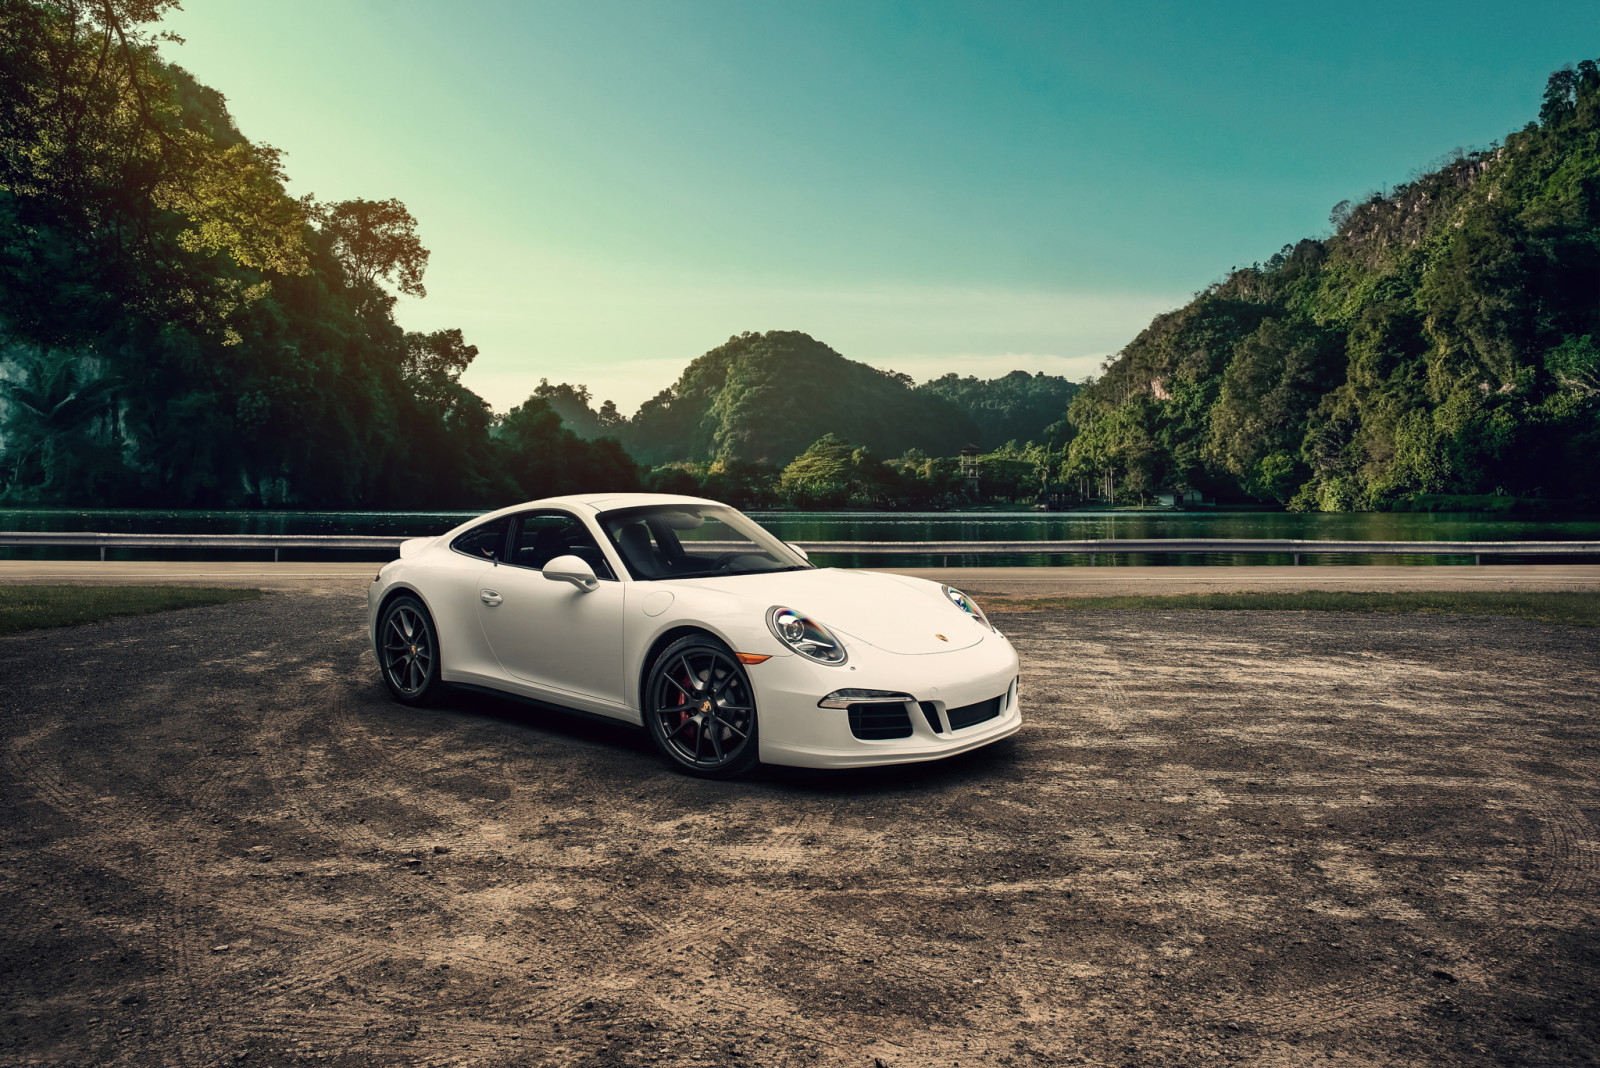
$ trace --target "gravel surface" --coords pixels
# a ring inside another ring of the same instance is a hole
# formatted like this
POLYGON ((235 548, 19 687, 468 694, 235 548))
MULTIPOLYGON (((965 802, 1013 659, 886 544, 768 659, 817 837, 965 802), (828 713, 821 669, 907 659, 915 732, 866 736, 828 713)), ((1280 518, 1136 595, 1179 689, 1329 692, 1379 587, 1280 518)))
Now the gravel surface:
POLYGON ((1023 655, 1025 727, 1015 739, 945 764, 842 776, 768 770, 743 782, 705 783, 669 772, 637 732, 489 698, 458 696, 422 711, 391 704, 365 645, 360 590, 270 593, 260 601, 0 638, 0 1064, 925 1065, 1186 1064, 1584 1064, 1600 1056, 1598 892, 1600 632, 1493 618, 1226 612, 996 615, 1023 655))

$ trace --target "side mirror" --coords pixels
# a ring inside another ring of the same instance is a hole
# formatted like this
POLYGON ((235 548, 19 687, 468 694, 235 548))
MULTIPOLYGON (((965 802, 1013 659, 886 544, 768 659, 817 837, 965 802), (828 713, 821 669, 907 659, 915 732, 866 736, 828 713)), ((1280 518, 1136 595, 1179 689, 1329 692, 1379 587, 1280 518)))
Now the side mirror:
POLYGON ((569 582, 583 592, 590 592, 598 588, 599 582, 590 564, 576 555, 564 555, 551 559, 542 569, 542 574, 548 580, 569 582))
POLYGON ((790 549, 801 557, 809 562, 809 555, 805 549, 793 543, 786 543, 790 549))

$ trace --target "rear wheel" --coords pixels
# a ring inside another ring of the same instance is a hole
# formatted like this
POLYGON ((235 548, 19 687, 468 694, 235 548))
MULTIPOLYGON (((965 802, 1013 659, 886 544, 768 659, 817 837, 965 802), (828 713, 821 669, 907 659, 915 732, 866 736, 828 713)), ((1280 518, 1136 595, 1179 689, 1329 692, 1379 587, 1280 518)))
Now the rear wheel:
POLYGON ((378 646, 384 680, 395 699, 407 704, 422 704, 438 690, 439 668, 438 642, 432 619, 420 600, 408 594, 397 597, 387 606, 379 623, 378 646))
POLYGON ((652 664, 645 688, 643 707, 645 723, 659 752, 682 771, 708 778, 728 778, 752 769, 759 761, 758 732, 754 693, 744 668, 726 646, 707 635, 691 635, 669 645, 652 664))

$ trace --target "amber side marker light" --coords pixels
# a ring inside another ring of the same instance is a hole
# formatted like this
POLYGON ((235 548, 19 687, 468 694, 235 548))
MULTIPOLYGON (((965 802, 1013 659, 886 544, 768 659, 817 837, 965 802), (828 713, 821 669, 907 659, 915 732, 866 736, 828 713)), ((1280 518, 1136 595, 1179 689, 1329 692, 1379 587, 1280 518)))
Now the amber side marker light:
POLYGON ((735 655, 740 662, 747 665, 753 665, 762 663, 772 657, 769 655, 742 653, 736 653, 735 655))

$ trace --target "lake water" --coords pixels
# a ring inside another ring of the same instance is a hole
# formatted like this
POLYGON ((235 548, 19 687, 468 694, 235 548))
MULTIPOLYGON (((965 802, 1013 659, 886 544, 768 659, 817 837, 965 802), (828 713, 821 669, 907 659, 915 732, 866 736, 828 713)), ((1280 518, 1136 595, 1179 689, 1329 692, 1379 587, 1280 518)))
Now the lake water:
MULTIPOLYGON (((796 541, 1065 540, 1112 538, 1199 538, 1433 541, 1600 540, 1600 517, 1541 519, 1483 513, 1301 513, 1206 511, 945 512, 935 513, 812 512, 754 512, 750 515, 783 539, 796 541)), ((0 511, 0 530, 170 533, 430 535, 440 533, 477 514, 472 512, 321 512, 17 509, 0 511)), ((1269 562, 1271 558, 1215 554, 1149 557, 1132 554, 1098 560, 1100 564, 1269 562)), ((94 555, 91 550, 0 549, 0 556, 71 558, 94 555)), ((1042 555, 948 559, 951 565, 1047 563, 1042 555)), ((1326 558, 1332 560, 1401 563, 1461 562, 1440 556, 1326 558)), ((926 565, 929 558, 874 556, 870 561, 881 566, 926 565)), ((243 551, 185 552, 184 557, 243 558, 243 551)), ((868 563, 867 558, 819 557, 819 562, 850 566, 868 563)), ((1088 563, 1083 557, 1048 558, 1051 563, 1088 563)), ((344 554, 349 558, 374 558, 374 554, 344 554)), ((140 551, 141 558, 163 554, 140 551)))

